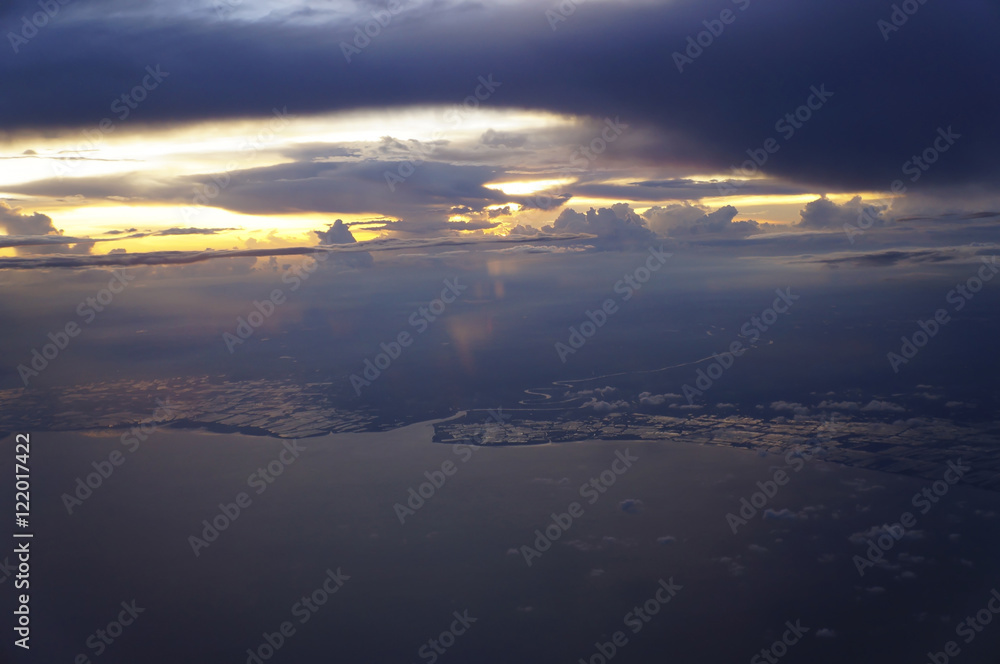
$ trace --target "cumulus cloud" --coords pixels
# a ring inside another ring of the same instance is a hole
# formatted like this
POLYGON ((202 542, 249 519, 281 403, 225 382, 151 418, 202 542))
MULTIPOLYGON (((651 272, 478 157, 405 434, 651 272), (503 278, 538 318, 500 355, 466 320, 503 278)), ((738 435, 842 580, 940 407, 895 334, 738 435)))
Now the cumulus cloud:
POLYGON ((888 401, 878 400, 871 400, 868 404, 861 408, 861 412, 905 412, 905 408, 897 404, 888 401))
POLYGON ((809 414, 809 409, 802 404, 797 402, 775 401, 770 404, 771 408, 778 411, 790 411, 797 415, 805 415, 809 414))
POLYGON ((861 196, 856 196, 849 201, 839 205, 824 196, 807 204, 800 214, 801 218, 796 227, 812 230, 825 230, 832 229, 841 230, 848 224, 855 228, 867 229, 872 226, 884 226, 887 220, 882 214, 888 207, 883 205, 867 205, 863 203, 861 196))
POLYGON ((643 392, 638 395, 640 405, 649 406, 658 406, 670 400, 682 399, 682 395, 673 393, 655 394, 648 392, 643 392))
POLYGON ((599 400, 593 396, 589 401, 581 405, 581 408, 592 408, 595 412, 602 413, 606 413, 621 410, 626 410, 629 406, 628 402, 621 400, 611 402, 599 400))
POLYGON ((575 393, 568 393, 568 395, 573 394, 577 396, 584 396, 597 395, 602 397, 606 397, 617 392, 617 388, 612 386, 607 386, 603 387, 600 387, 587 390, 582 390, 575 393))
MULTIPOLYGON (((337 219, 326 231, 312 231, 318 236, 320 245, 345 245, 356 244, 357 241, 346 224, 341 219, 337 219)), ((374 264, 374 260, 370 253, 364 253, 334 257, 339 261, 351 267, 361 268, 370 267, 374 264)))
POLYGON ((584 214, 568 208, 562 211, 551 226, 544 226, 543 231, 551 233, 587 233, 595 235, 600 242, 614 246, 646 243, 655 240, 655 234, 645 225, 645 221, 634 212, 627 204, 619 203, 609 208, 591 208, 584 214))
POLYGON ((823 400, 818 406, 818 408, 826 410, 856 410, 860 409, 860 404, 857 402, 844 401, 840 402, 836 402, 828 400, 823 400))
POLYGON ((731 236, 745 236, 762 231, 762 225, 753 220, 733 221, 739 211, 729 204, 711 212, 701 206, 696 206, 685 202, 664 207, 654 206, 642 214, 650 228, 659 235, 676 237, 712 234, 723 234, 731 236))
POLYGON ((513 227, 508 229, 508 233, 511 235, 525 235, 534 236, 543 233, 540 229, 520 224, 518 224, 513 227))
POLYGON ((638 499, 630 499, 632 498, 623 500, 619 504, 619 508, 624 512, 631 514, 637 514, 641 512, 644 505, 642 500, 638 499))
POLYGON ((19 243, 17 237, 12 238, 8 246, 16 247, 16 252, 20 255, 31 255, 60 253, 67 254, 89 254, 93 245, 91 240, 72 238, 75 243, 71 245, 63 235, 63 231, 55 228, 52 218, 47 215, 37 212, 30 215, 20 213, 21 208, 11 207, 6 201, 0 200, 0 224, 10 236, 28 236, 35 239, 34 241, 22 238, 19 243))
POLYGON ((5 201, 0 201, 0 225, 4 226, 7 232, 12 235, 38 235, 61 234, 54 226, 50 216, 36 212, 32 215, 20 214, 21 208, 13 208, 5 201))

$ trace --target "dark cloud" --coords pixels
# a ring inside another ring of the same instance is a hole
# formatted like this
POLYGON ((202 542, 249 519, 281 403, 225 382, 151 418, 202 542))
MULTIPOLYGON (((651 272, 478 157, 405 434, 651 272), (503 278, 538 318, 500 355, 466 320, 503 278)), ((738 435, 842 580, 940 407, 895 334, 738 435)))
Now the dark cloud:
POLYGON ((940 221, 945 222, 966 221, 971 220, 1000 218, 1000 212, 990 211, 982 211, 980 212, 956 213, 931 216, 923 216, 901 217, 896 220, 900 222, 915 221, 940 221))
POLYGON ((950 262, 959 258, 954 252, 937 250, 893 250, 887 251, 864 253, 818 259, 817 262, 834 267, 845 265, 850 265, 858 267, 886 267, 904 263, 950 262))
MULTIPOLYGON (((404 161, 383 161, 371 159, 360 162, 300 162, 237 170, 227 173, 228 184, 220 189, 213 184, 217 174, 203 174, 172 179, 161 178, 154 181, 136 174, 111 179, 99 177, 55 178, 11 186, 12 191, 28 195, 57 197, 75 195, 99 199, 115 196, 180 205, 194 211, 193 192, 212 187, 219 191, 215 197, 199 197, 198 204, 224 209, 244 214, 292 214, 306 212, 341 214, 376 212, 397 220, 383 227, 416 234, 442 233, 450 229, 446 219, 455 207, 476 213, 491 205, 523 201, 528 197, 510 196, 484 185, 497 177, 501 171, 495 167, 428 162, 415 165, 404 161)), ((486 229, 496 225, 478 224, 472 225, 452 225, 453 230, 486 229)))
POLYGON ((132 237, 140 237, 144 235, 160 236, 195 235, 212 235, 224 232, 242 230, 237 228, 181 228, 176 227, 145 234, 141 234, 132 237))
POLYGON ((0 248, 19 248, 19 253, 67 253, 66 250, 58 251, 50 248, 78 244, 89 245, 95 242, 113 241, 110 239, 100 239, 78 238, 69 236, 55 234, 51 235, 12 235, 0 236, 0 248), (20 248, 36 248, 30 251, 26 249, 22 252, 20 248))
POLYGON ((511 132, 498 132, 492 129, 488 129, 480 138, 480 143, 487 146, 493 147, 516 148, 522 147, 527 143, 528 139, 527 135, 511 132))
MULTIPOLYGON (((465 166, 428 162, 414 166, 408 162, 378 161, 371 160, 363 162, 312 163, 304 162, 230 172, 231 182, 209 205, 247 214, 284 214, 301 212, 360 213, 375 211, 399 219, 407 219, 415 228, 428 220, 445 221, 449 208, 462 205, 478 210, 487 205, 505 203, 511 198, 494 189, 483 186, 497 175, 496 169, 489 167, 465 166), (400 173, 410 174, 399 182, 400 173)), ((155 195, 183 200, 189 193, 191 184, 209 184, 210 176, 189 179, 155 195)))
POLYGON ((567 187, 574 195, 581 196, 655 202, 672 200, 681 201, 691 201, 707 198, 732 195, 736 193, 742 196, 777 196, 813 193, 813 188, 785 182, 768 180, 750 181, 698 181, 684 178, 662 181, 641 181, 627 184, 583 183, 567 187))
POLYGON ((36 212, 30 215, 20 213, 20 208, 12 208, 6 201, 0 200, 0 224, 12 238, 5 238, 7 242, 0 238, 0 246, 15 247, 18 255, 61 253, 88 254, 92 247, 94 241, 83 239, 62 237, 63 231, 56 229, 51 218, 47 215, 36 212))
POLYGON ((36 212, 30 215, 20 213, 20 208, 14 208, 4 201, 0 201, 0 223, 10 235, 56 235, 61 233, 53 224, 50 216, 36 212))
MULTIPOLYGON (((94 243, 113 242, 150 237, 186 235, 213 235, 221 232, 241 230, 234 228, 173 228, 157 231, 136 233, 134 228, 127 231, 110 231, 104 234, 115 236, 108 238, 83 238, 68 236, 53 228, 49 234, 41 235, 20 235, 15 233, 5 236, 0 236, 0 248, 17 248, 20 253, 30 254, 73 253, 89 253, 94 243)), ((16 217, 32 220, 20 226, 29 230, 44 230, 46 222, 51 227, 51 219, 46 215, 36 213, 30 217, 18 214, 10 208, 5 208, 0 200, 0 226, 3 226, 4 215, 15 217, 15 222, 8 226, 8 232, 18 227, 16 217)))
MULTIPOLYGON (((0 105, 0 123, 9 130, 62 126, 92 127, 110 114, 109 103, 142 80, 143 66, 160 64, 170 77, 134 113, 143 122, 265 115, 278 105, 299 113, 420 104, 457 104, 474 92, 478 77, 493 75, 500 83, 488 104, 603 117, 619 115, 635 128, 654 128, 660 135, 635 157, 650 162, 677 162, 718 172, 741 164, 769 138, 779 139, 780 148, 763 167, 764 172, 832 191, 838 187, 883 189, 900 176, 903 163, 932 144, 938 128, 952 126, 962 137, 927 173, 926 180, 938 186, 973 180, 988 182, 996 176, 1000 128, 995 122, 996 92, 993 45, 1000 18, 990 3, 974 0, 921 4, 918 13, 886 41, 876 23, 888 17, 892 7, 858 0, 831 3, 791 0, 752 4, 680 74, 671 57, 718 12, 700 2, 597 3, 584 5, 554 32, 537 4, 470 4, 442 13, 434 2, 407 12, 350 62, 338 61, 337 42, 351 39, 354 23, 290 21, 288 12, 255 21, 218 21, 120 10, 122 2, 106 2, 99 14, 91 8, 64 8, 66 15, 45 28, 20 54, 7 53, 0 61, 0 74, 9 88, 19 90, 17 101, 0 105), (835 95, 788 138, 776 128, 776 122, 805 103, 812 87, 824 85, 835 95)), ((13 4, 7 16, 15 17, 34 4, 13 4)))

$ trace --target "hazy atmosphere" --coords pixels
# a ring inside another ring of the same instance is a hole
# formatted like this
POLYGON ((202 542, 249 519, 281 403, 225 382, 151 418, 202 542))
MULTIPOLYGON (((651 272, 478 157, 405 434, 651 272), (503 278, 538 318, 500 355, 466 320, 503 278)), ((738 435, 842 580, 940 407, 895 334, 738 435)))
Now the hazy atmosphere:
POLYGON ((984 0, 875 2, 720 0, 372 0, 13 0, 0 7, 0 73, 9 91, 0 101, 0 504, 13 512, 0 563, 4 633, 0 663, 333 662, 671 662, 994 664, 1000 646, 1000 397, 996 335, 1000 314, 1000 146, 996 4, 984 0))

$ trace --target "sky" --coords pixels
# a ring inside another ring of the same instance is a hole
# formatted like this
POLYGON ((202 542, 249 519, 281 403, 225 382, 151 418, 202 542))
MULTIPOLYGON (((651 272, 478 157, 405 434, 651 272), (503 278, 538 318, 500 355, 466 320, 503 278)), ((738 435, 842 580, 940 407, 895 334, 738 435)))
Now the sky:
MULTIPOLYGON (((484 618, 451 656, 456 661, 590 661, 631 604, 673 573, 687 586, 660 625, 636 639, 622 660, 748 661, 797 615, 816 630, 794 652, 806 662, 914 660, 947 643, 958 617, 979 609, 997 576, 998 419, 996 328, 1000 322, 1000 93, 997 89, 1000 4, 985 0, 6 0, 0 8, 0 442, 31 431, 40 566, 31 607, 41 661, 70 661, 125 596, 152 607, 109 656, 140 661, 256 661, 244 652, 278 627, 294 593, 315 585, 311 570, 342 565, 358 578, 274 660, 328 661, 331 638, 357 661, 407 661, 460 600, 484 618), (521 547, 569 505, 578 487, 630 448, 644 459, 532 567, 521 547), (305 445, 304 458, 201 556, 189 540, 292 441, 305 445), (883 538, 916 491, 938 491, 946 465, 958 459, 974 468, 866 577, 853 561, 869 539, 883 538), (826 451, 737 536, 725 515, 795 461, 803 444, 826 451), (404 526, 393 506, 427 480, 442 496, 404 526), (477 449, 468 469, 436 486, 454 440, 477 449), (134 431, 148 437, 125 467, 112 466, 134 431), (73 517, 66 496, 104 483, 73 517)), ((974 646, 995 653, 999 629, 974 646)), ((1 483, 10 506, 20 485, 1 483)))
POLYGON ((0 16, 7 37, 0 70, 17 94, 0 102, 0 225, 7 233, 0 255, 19 270, 39 266, 40 254, 75 254, 77 266, 88 266, 87 255, 311 246, 339 218, 357 240, 501 236, 560 232, 594 234, 596 246, 656 238, 783 245, 792 233, 799 242, 845 252, 861 248, 845 224, 890 237, 890 245, 930 244, 953 254, 973 236, 992 239, 996 209, 996 91, 988 82, 996 61, 989 41, 1000 18, 990 2, 924 3, 912 15, 867 2, 563 2, 267 2, 103 0, 57 4, 51 18, 30 2, 7 3, 0 16))

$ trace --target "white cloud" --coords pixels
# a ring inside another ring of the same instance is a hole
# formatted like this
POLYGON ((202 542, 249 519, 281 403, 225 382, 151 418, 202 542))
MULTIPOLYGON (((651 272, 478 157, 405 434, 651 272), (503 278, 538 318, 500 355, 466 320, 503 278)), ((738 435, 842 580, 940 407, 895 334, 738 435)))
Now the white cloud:
POLYGON ((878 400, 871 400, 868 404, 861 408, 861 412, 905 412, 905 408, 897 404, 888 401, 878 400))
POLYGON ((645 224, 644 220, 640 217, 625 203, 617 203, 610 208, 590 209, 584 214, 568 208, 563 210, 550 226, 545 226, 542 230, 548 233, 556 232, 563 233, 582 233, 595 234, 599 242, 615 245, 645 243, 655 241, 655 235, 645 224))
POLYGON ((818 406, 818 408, 826 410, 856 410, 860 409, 860 405, 858 402, 848 401, 836 402, 828 400, 823 400, 818 406))
POLYGON ((655 406, 661 405, 669 400, 682 399, 681 395, 672 393, 658 394, 653 394, 649 392, 643 392, 638 395, 640 405, 655 406))
POLYGON ((864 205, 860 196, 856 196, 849 201, 839 205, 824 196, 807 204, 800 214, 801 219, 796 227, 814 230, 821 230, 832 229, 841 230, 848 224, 855 228, 866 229, 872 226, 883 226, 886 221, 882 214, 888 206, 864 205))
POLYGON ((809 409, 802 404, 797 402, 775 401, 770 404, 771 408, 778 411, 790 411, 797 415, 805 415, 809 414, 809 409))
POLYGON ((685 203, 661 207, 656 205, 642 214, 653 231, 660 235, 674 237, 711 234, 722 234, 744 236, 762 231, 763 226, 754 220, 740 221, 732 221, 738 214, 738 210, 729 204, 711 212, 706 208, 685 203))
POLYGON ((581 405, 581 408, 591 408, 597 412, 605 413, 620 410, 626 410, 629 406, 628 402, 621 400, 610 402, 601 400, 600 402, 595 398, 592 397, 589 401, 581 405))

